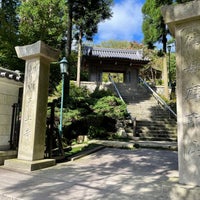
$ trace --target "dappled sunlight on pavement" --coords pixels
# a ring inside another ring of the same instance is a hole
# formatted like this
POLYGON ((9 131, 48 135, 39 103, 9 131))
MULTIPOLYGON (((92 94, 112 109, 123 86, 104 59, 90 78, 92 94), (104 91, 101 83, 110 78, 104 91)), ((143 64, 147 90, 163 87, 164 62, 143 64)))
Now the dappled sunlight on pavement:
POLYGON ((53 167, 28 173, 15 172, 7 170, 3 167, 0 168, 0 174, 1 178, 0 187, 0 199, 6 199, 41 200, 56 200, 69 199, 84 200, 93 199, 124 200, 128 199, 132 200, 175 199, 185 199, 184 196, 185 191, 189 191, 183 186, 178 184, 178 169, 177 152, 164 150, 143 149, 133 150, 110 148, 106 148, 102 150, 78 160, 71 162, 60 163, 53 167))

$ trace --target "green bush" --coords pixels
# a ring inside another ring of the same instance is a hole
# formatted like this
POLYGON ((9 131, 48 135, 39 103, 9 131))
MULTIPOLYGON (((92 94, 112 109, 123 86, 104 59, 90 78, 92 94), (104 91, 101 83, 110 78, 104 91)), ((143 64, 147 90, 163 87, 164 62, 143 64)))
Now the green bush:
POLYGON ((71 82, 70 85, 70 90, 69 94, 71 98, 78 98, 76 99, 81 98, 85 98, 89 97, 90 92, 89 91, 85 86, 77 87, 74 82, 71 82))
POLYGON ((93 107, 94 113, 98 114, 96 115, 101 115, 109 117, 115 119, 120 119, 125 118, 128 114, 126 110, 126 104, 118 98, 114 96, 107 96, 100 99, 99 99, 93 107))
MULTIPOLYGON (((104 138, 109 137, 108 132, 116 132, 116 120, 125 118, 127 115, 126 106, 119 98, 115 97, 111 91, 105 90, 100 90, 97 88, 92 94, 84 87, 77 87, 73 82, 70 86, 70 95, 69 100, 65 106, 67 106, 63 110, 63 135, 69 143, 79 135, 83 135, 88 134, 89 137, 94 138, 104 138)), ((61 91, 60 93, 61 87, 57 86, 57 91, 54 95, 53 99, 60 97, 61 91)), ((59 102, 56 109, 55 115, 59 120, 60 112, 60 106, 59 102)), ((60 99, 57 101, 60 102, 60 99)))
POLYGON ((161 98, 166 102, 168 106, 170 106, 171 109, 176 113, 177 112, 176 109, 176 98, 175 97, 172 99, 167 99, 164 95, 160 95, 161 98))
POLYGON ((113 92, 110 90, 100 90, 99 87, 96 87, 93 93, 91 93, 90 97, 93 98, 99 99, 100 98, 107 96, 114 96, 113 92))
POLYGON ((92 138, 101 139, 105 139, 107 136, 107 132, 104 128, 100 127, 93 126, 91 125, 88 130, 88 136, 91 140, 92 138))

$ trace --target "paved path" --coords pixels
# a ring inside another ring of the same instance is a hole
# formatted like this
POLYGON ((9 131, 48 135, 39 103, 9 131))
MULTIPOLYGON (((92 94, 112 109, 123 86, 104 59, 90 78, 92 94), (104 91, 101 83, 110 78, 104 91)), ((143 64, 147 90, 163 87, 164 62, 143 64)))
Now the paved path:
POLYGON ((170 200, 189 200, 200 200, 200 188, 196 187, 186 186, 178 184, 177 157, 177 152, 165 150, 144 149, 130 150, 111 148, 106 148, 95 153, 78 160, 71 162, 60 163, 53 167, 28 173, 10 171, 0 166, 0 199, 3 200, 84 200, 170 200))

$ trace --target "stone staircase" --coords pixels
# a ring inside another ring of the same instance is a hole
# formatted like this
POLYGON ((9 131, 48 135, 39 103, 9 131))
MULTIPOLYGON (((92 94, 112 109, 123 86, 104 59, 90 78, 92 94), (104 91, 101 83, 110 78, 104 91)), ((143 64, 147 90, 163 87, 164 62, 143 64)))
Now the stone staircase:
POLYGON ((177 124, 175 119, 171 117, 169 112, 164 109, 152 95, 144 86, 140 85, 136 88, 133 89, 131 85, 119 84, 117 86, 123 98, 127 104, 128 111, 133 118, 136 118, 136 125, 135 136, 140 138, 142 140, 148 140, 171 141, 177 141, 177 124))

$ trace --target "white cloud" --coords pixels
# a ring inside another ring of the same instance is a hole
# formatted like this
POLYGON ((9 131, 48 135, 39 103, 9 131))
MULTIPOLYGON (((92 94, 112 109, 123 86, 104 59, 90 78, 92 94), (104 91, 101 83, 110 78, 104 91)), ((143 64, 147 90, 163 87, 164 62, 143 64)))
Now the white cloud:
POLYGON ((112 10, 113 14, 113 16, 110 20, 106 20, 105 22, 100 23, 98 29, 98 33, 95 38, 96 41, 99 42, 107 40, 112 40, 110 39, 117 40, 138 41, 140 42, 142 38, 142 14, 141 10, 143 3, 139 0, 123 0, 117 1, 115 0, 115 3, 112 10))

